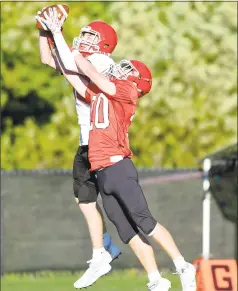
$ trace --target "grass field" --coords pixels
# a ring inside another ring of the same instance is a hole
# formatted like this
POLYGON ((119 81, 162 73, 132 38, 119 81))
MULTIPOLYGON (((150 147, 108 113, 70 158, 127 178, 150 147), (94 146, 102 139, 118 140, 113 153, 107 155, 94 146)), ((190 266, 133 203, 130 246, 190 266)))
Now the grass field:
MULTIPOLYGON (((15 274, 9 274, 2 277, 1 282, 1 290, 5 291, 64 291, 75 290, 73 284, 78 278, 82 273, 60 273, 46 272, 48 273, 26 274, 19 275, 15 274)), ((89 288, 90 291, 133 291, 146 291, 147 289, 146 285, 147 281, 147 277, 144 272, 138 270, 134 270, 114 271, 110 273, 110 274, 99 279, 94 285, 89 288)), ((178 277, 171 274, 165 273, 162 275, 172 281, 172 286, 171 291, 181 291, 180 282, 178 277)))

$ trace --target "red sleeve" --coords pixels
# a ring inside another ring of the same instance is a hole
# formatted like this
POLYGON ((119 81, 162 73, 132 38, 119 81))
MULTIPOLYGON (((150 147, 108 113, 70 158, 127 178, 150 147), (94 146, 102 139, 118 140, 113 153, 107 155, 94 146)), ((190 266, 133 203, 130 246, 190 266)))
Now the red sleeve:
POLYGON ((115 95, 112 96, 105 94, 109 99, 114 99, 117 101, 119 101, 125 103, 136 103, 138 98, 138 94, 136 88, 132 82, 125 80, 118 80, 114 81, 116 87, 116 91, 115 95))
MULTIPOLYGON (((55 49, 56 48, 56 44, 55 44, 53 36, 51 32, 52 31, 42 31, 43 36, 46 36, 48 43, 49 44, 51 48, 55 49)), ((63 26, 61 29, 63 35, 63 26)), ((71 49, 71 46, 68 47, 71 49)))
POLYGON ((86 90, 85 97, 87 103, 91 103, 92 97, 97 95, 97 94, 101 93, 99 88, 93 83, 89 83, 89 84, 86 90))

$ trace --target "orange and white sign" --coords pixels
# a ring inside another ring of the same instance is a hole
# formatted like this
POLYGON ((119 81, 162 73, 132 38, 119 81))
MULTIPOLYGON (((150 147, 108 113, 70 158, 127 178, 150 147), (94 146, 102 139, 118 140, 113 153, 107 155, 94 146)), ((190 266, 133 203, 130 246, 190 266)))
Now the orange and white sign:
POLYGON ((217 259, 205 260, 201 258, 194 261, 194 264, 197 269, 197 291, 237 291, 237 264, 236 260, 230 259, 217 259))

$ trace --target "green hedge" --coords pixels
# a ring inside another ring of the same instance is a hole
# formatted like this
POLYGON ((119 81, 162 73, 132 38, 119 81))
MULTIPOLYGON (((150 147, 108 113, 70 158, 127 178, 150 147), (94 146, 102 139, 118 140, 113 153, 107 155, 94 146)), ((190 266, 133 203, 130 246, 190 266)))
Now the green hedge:
MULTIPOLYGON (((189 3, 129 2, 89 2, 75 3, 71 2, 69 16, 64 26, 64 34, 69 44, 78 33, 81 26, 92 20, 101 19, 110 22, 118 32, 119 42, 114 54, 116 60, 123 58, 135 58, 145 62, 151 68, 153 75, 153 87, 151 93, 141 100, 130 130, 131 146, 135 155, 134 160, 137 166, 190 167, 195 166, 198 159, 208 153, 237 140, 236 118, 237 114, 236 82, 237 72, 236 45, 237 37, 237 14, 236 3, 225 3, 193 2, 189 3)), ((72 164, 72 159, 77 147, 79 131, 72 90, 63 77, 50 68, 41 64, 38 45, 38 33, 35 27, 34 14, 43 7, 41 3, 3 2, 1 6, 2 12, 1 24, 2 56, 2 87, 1 98, 2 112, 17 100, 19 106, 26 97, 30 100, 36 97, 42 102, 39 109, 43 115, 46 102, 53 108, 53 113, 43 122, 33 114, 25 117, 19 124, 14 125, 10 117, 4 120, 4 130, 2 134, 2 169, 55 168, 69 168, 72 164)), ((20 114, 17 105, 12 114, 20 114)), ((28 102, 27 109, 35 105, 28 102)))

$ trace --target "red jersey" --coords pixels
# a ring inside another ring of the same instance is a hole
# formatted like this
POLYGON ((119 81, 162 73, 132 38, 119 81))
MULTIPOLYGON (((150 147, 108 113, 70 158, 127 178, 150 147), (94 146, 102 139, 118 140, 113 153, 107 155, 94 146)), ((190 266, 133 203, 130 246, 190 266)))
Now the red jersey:
POLYGON ((91 129, 89 135, 89 160, 91 164, 91 171, 92 171, 109 166, 121 160, 125 157, 132 157, 132 152, 129 147, 128 130, 136 110, 138 95, 136 88, 132 82, 125 80, 115 80, 114 83, 116 87, 116 91, 115 95, 111 96, 104 93, 99 93, 99 89, 94 85, 89 85, 86 94, 86 100, 91 99, 91 129))

